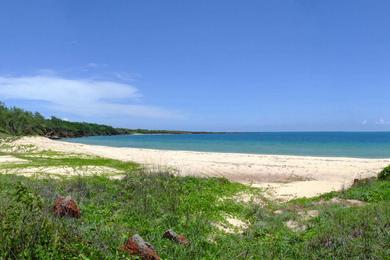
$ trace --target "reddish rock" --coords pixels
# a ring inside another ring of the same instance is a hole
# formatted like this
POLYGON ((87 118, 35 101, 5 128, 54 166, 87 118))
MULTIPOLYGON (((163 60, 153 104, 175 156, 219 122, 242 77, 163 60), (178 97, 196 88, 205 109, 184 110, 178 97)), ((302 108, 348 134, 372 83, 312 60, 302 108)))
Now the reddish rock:
POLYGON ((150 244, 144 241, 142 237, 137 234, 128 239, 128 240, 125 245, 122 246, 122 250, 127 252, 131 254, 131 255, 135 255, 139 256, 144 260, 160 260, 160 258, 155 251, 154 247, 150 244))
POLYGON ((166 238, 176 242, 183 245, 188 245, 189 243, 188 239, 185 236, 176 234, 173 230, 168 230, 163 234, 163 238, 166 238))
POLYGON ((55 215, 59 217, 66 217, 79 218, 80 216, 80 210, 77 204, 70 196, 64 197, 59 196, 56 200, 53 209, 55 215))

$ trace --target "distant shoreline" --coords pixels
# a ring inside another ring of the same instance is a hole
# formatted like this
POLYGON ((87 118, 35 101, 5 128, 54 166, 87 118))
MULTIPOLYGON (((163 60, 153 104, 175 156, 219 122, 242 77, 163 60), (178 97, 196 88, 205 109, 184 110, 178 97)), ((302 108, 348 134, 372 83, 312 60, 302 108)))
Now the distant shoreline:
MULTIPOLYGON (((70 136, 61 137, 57 136, 43 136, 45 137, 54 140, 74 139, 75 138, 95 137, 102 136, 127 136, 146 135, 193 135, 208 134, 212 135, 213 134, 229 134, 226 132, 177 132, 173 131, 172 133, 164 132, 143 133, 137 133, 139 132, 124 134, 120 133, 120 134, 99 135, 90 135, 70 136)), ((155 130, 151 130, 149 131, 153 131, 155 130)))

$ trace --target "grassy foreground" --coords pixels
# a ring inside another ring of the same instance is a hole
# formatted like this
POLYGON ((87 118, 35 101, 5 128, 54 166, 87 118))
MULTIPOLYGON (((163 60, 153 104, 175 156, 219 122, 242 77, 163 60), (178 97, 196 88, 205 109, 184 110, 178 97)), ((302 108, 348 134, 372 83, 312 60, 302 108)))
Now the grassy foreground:
POLYGON ((149 172, 135 164, 88 156, 35 151, 33 147, 14 148, 3 142, 1 154, 25 160, 21 163, 0 163, 0 259, 80 259, 132 259, 119 249, 130 235, 139 234, 153 245, 162 259, 328 259, 336 258, 388 259, 390 252, 390 181, 373 179, 362 182, 343 192, 335 192, 311 199, 301 199, 285 203, 272 202, 265 199, 260 191, 220 178, 177 177, 164 170, 149 172), (65 177, 58 175, 45 176, 39 169, 58 167, 80 169, 90 166, 104 167, 117 170, 123 178, 111 178, 113 173, 88 176, 65 177), (71 195, 78 203, 81 209, 81 219, 59 218, 52 215, 52 206, 57 195, 71 195), (170 228, 186 236, 191 242, 189 246, 182 246, 162 238, 163 232, 170 228), (38 169, 35 176, 26 177, 8 173, 16 169, 30 169, 38 169), (358 207, 343 203, 344 199, 353 199, 366 202, 358 207), (228 218, 244 222, 246 227, 229 224, 228 218), (332 203, 331 199, 337 197, 339 202, 332 203), (312 217, 306 212, 317 212, 312 217), (287 222, 293 223, 293 227, 288 227, 287 222))

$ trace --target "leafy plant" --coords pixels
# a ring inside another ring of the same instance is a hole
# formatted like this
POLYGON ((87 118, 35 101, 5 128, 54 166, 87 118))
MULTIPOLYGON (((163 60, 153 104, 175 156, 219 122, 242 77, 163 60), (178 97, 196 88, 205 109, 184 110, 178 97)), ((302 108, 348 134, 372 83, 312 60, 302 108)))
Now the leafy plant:
POLYGON ((378 179, 380 180, 389 181, 390 179, 390 166, 388 166, 382 170, 378 175, 378 179))

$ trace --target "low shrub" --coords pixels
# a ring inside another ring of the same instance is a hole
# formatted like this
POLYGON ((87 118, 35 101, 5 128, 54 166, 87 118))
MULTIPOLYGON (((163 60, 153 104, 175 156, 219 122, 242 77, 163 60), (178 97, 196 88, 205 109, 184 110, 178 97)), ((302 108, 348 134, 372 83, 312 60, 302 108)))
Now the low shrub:
POLYGON ((390 166, 388 166, 382 170, 378 175, 378 179, 381 180, 386 180, 386 181, 390 180, 390 166))

